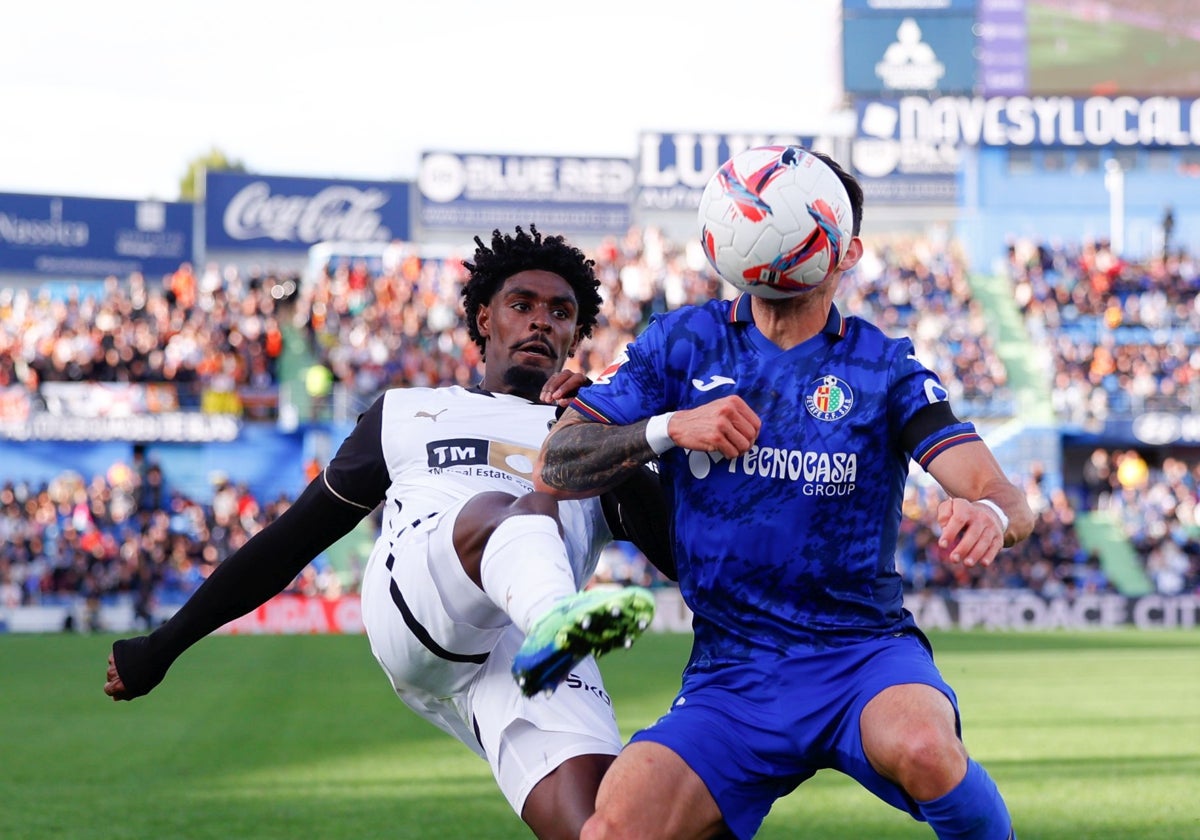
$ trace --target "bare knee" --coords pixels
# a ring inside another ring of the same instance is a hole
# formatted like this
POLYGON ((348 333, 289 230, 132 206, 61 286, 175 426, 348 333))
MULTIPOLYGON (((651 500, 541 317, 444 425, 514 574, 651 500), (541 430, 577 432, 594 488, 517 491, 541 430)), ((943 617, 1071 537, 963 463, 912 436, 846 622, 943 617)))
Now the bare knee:
POLYGON ((922 725, 909 728, 891 760, 895 781, 911 796, 920 801, 927 801, 940 797, 954 788, 966 774, 967 760, 965 748, 957 738, 948 738, 945 732, 933 726, 922 725))
POLYGON ((548 494, 535 491, 518 497, 503 492, 494 491, 477 494, 460 511, 454 523, 453 543, 461 563, 469 578, 481 587, 480 565, 485 547, 495 530, 508 518, 519 515, 542 515, 551 517, 558 524, 561 535, 561 523, 558 518, 557 501, 548 494))
POLYGON ((666 840, 701 840, 719 835, 725 828, 720 810, 704 782, 678 755, 663 745, 643 740, 627 745, 604 778, 597 796, 595 813, 586 822, 580 836, 582 840, 643 840, 649 836, 666 840))
POLYGON ((877 772, 899 785, 911 796, 920 801, 928 801, 946 794, 961 781, 967 770, 967 753, 957 733, 954 711, 948 699, 934 688, 923 685, 902 685, 888 688, 866 705, 860 721, 860 731, 866 756, 877 772))
POLYGON ((595 812, 585 823, 580 834, 580 840, 618 840, 620 836, 617 824, 605 814, 595 812))

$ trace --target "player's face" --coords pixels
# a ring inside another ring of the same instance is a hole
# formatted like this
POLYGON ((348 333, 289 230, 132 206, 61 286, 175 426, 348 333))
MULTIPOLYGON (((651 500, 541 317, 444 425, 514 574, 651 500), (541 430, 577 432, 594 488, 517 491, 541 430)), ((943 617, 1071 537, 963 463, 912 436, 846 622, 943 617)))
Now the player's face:
POLYGON ((479 307, 477 322, 481 335, 486 339, 486 356, 484 386, 487 390, 517 394, 536 400, 543 384, 554 373, 560 371, 576 345, 578 307, 576 297, 569 283, 557 274, 543 270, 529 270, 517 273, 506 280, 486 306, 479 307))

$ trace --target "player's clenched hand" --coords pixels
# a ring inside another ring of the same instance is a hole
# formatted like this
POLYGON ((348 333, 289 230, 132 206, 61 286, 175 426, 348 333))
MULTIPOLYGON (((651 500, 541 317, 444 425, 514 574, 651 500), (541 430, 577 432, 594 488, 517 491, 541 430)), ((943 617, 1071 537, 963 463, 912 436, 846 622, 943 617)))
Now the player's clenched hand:
POLYGON ((148 693, 162 681, 172 660, 156 654, 147 635, 115 641, 109 657, 104 692, 115 700, 132 700, 148 693))
POLYGON ((676 411, 670 419, 667 431, 672 441, 677 445, 686 449, 700 451, 718 451, 727 458, 733 458, 746 452, 756 439, 761 427, 761 420, 739 395, 731 395, 695 408, 676 411))
POLYGON ((104 692, 116 701, 130 698, 126 697, 126 690, 124 684, 119 675, 116 666, 113 655, 110 653, 108 659, 108 666, 106 676, 106 681, 104 687, 104 692))
POLYGON ((543 403, 565 406, 574 398, 580 388, 591 382, 584 374, 575 371, 563 370, 550 375, 540 394, 540 398, 543 403))
POLYGON ((950 551, 950 561, 970 566, 990 564, 1003 546, 1004 536, 1000 522, 995 512, 986 506, 961 498, 952 498, 942 502, 938 508, 937 517, 941 532, 939 546, 950 551))

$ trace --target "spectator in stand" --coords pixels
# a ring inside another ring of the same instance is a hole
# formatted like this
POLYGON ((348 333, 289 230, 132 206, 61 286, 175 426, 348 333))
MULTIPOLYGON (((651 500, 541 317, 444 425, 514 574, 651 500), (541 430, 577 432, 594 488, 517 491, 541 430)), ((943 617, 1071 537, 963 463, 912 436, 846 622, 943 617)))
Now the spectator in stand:
MULTIPOLYGON (((173 490, 160 504, 156 495, 137 494, 136 471, 120 462, 103 474, 87 478, 67 472, 40 488, 10 481, 0 488, 0 568, 7 568, 11 584, 19 588, 23 604, 52 603, 64 597, 106 597, 130 592, 142 623, 149 627, 151 606, 160 599, 167 603, 185 598, 227 556, 284 511, 291 502, 284 497, 263 508, 246 488, 233 488, 233 509, 219 525, 215 512, 173 490)), ((148 478, 162 474, 157 464, 151 463, 145 471, 148 478)))
POLYGON ((1088 556, 1081 545, 1075 527, 1075 511, 1066 492, 1059 488, 1047 491, 1044 486, 1044 473, 1038 465, 1033 465, 1030 474, 1020 481, 1035 516, 1033 530, 1028 539, 1001 554, 991 567, 967 567, 954 563, 938 545, 937 506, 946 498, 935 485, 909 483, 902 506, 903 514, 897 548, 897 566, 903 577, 906 589, 914 591, 945 591, 957 589, 1029 589, 1049 596, 1062 593, 1065 583, 1082 575, 1088 556))
POLYGON ((924 236, 883 238, 864 253, 863 260, 847 278, 846 286, 839 291, 838 303, 846 312, 870 320, 890 335, 910 335, 918 355, 951 387, 950 397, 961 409, 964 417, 1008 416, 1013 412, 1012 398, 1007 386, 1007 372, 999 358, 982 309, 970 290, 965 258, 953 243, 937 242, 924 236))
POLYGON ((170 382, 180 386, 187 404, 198 404, 187 391, 194 386, 261 384, 271 376, 272 362, 282 350, 276 317, 276 301, 266 283, 251 286, 233 300, 225 289, 198 286, 189 265, 166 277, 161 288, 152 288, 141 275, 133 274, 123 283, 113 276, 105 281, 102 295, 68 294, 60 297, 21 289, 9 292, 0 306, 7 316, 0 323, 0 377, 8 366, 19 381, 57 382, 170 382))
POLYGON ((1097 508, 1114 516, 1128 535, 1144 566, 1147 575, 1161 594, 1178 594, 1200 590, 1200 462, 1189 463, 1181 458, 1170 456, 1150 461, 1136 450, 1117 450, 1108 454, 1115 469, 1110 472, 1108 491, 1100 493, 1097 508))
POLYGON ((1192 412, 1200 409, 1200 309, 1196 304, 1200 286, 1200 265, 1185 252, 1156 255, 1142 262, 1124 260, 1103 240, 1070 247, 1016 242, 1009 248, 1009 270, 1031 334, 1050 343, 1047 359, 1054 359, 1055 407, 1060 416, 1079 426, 1091 427, 1114 415, 1126 417, 1147 411, 1192 412))

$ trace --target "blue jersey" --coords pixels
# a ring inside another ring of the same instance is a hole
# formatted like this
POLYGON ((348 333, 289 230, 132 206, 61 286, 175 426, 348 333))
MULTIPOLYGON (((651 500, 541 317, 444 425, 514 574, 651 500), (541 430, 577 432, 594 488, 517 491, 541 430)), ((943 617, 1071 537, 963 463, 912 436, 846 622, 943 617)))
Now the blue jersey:
POLYGON ((754 326, 749 296, 683 308, 655 319, 619 359, 577 397, 572 407, 594 420, 624 425, 670 410, 693 408, 726 395, 739 394, 763 421, 758 439, 748 452, 730 461, 719 454, 671 448, 660 460, 674 508, 673 541, 682 595, 694 614, 695 645, 691 669, 860 641, 913 628, 912 615, 902 606, 902 582, 893 561, 910 458, 924 465, 946 448, 978 437, 973 426, 950 418, 906 451, 901 441, 906 424, 921 410, 947 398, 937 376, 916 359, 909 339, 892 339, 867 322, 832 310, 822 333, 784 352, 754 326))

